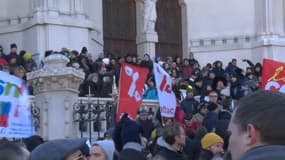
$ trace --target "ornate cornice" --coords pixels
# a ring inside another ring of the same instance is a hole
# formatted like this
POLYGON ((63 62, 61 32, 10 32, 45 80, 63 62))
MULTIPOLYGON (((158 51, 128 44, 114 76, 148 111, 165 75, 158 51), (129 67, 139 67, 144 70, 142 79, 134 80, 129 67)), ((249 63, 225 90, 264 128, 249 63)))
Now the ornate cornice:
POLYGON ((36 94, 47 91, 63 91, 68 90, 76 92, 78 92, 78 88, 80 84, 83 80, 85 76, 84 72, 81 70, 76 69, 71 67, 66 67, 66 64, 70 61, 66 57, 60 54, 53 54, 44 59, 44 64, 45 62, 44 68, 38 70, 27 74, 28 83, 34 87, 34 90, 35 94, 36 94))

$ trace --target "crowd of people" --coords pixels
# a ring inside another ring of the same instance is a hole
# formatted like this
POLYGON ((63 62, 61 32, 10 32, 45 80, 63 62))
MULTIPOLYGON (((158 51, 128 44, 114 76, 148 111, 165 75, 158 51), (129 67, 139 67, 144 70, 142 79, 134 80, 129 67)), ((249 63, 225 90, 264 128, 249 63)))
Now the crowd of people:
MULTIPOLYGON (((34 136, 24 139, 20 142, 13 142, 2 140, 0 142, 0 159, 7 160, 134 160, 200 160, 283 160, 285 156, 284 152, 285 148, 285 130, 281 127, 285 125, 284 111, 285 113, 285 94, 274 91, 259 91, 241 98, 239 105, 232 114, 227 131, 227 139, 218 131, 218 126, 215 131, 209 130, 203 125, 196 130, 194 135, 189 133, 179 121, 170 118, 165 120, 164 124, 151 130, 146 130, 147 114, 141 112, 140 117, 136 120, 130 119, 126 113, 117 124, 105 134, 104 140, 99 140, 92 144, 88 143, 87 139, 61 139, 45 141, 39 136, 34 136)), ((223 122, 218 120, 218 124, 223 122)))
MULTIPOLYGON (((224 69, 222 62, 218 60, 212 64, 210 63, 202 67, 197 60, 177 57, 167 57, 163 60, 158 54, 153 61, 148 54, 144 55, 143 59, 130 55, 123 57, 101 54, 96 60, 89 54, 87 48, 83 47, 81 52, 64 49, 59 52, 47 51, 46 56, 53 54, 64 54, 71 60, 66 66, 84 70, 86 76, 84 81, 79 88, 79 96, 110 97, 112 90, 113 79, 119 86, 120 64, 124 62, 135 65, 148 68, 149 72, 144 93, 144 99, 158 99, 154 77, 152 70, 153 62, 159 63, 172 78, 172 91, 176 94, 177 104, 175 117, 171 118, 161 117, 160 112, 140 110, 137 119, 130 119, 126 113, 117 124, 108 130, 103 141, 99 140, 90 145, 86 139, 58 140, 44 141, 38 136, 27 138, 20 143, 0 141, 0 159, 14 160, 18 159, 43 160, 47 159, 52 160, 117 160, 130 160, 134 159, 141 160, 216 160, 220 159, 235 160, 256 160, 271 159, 280 160, 285 158, 284 150, 285 140, 285 132, 279 127, 284 125, 285 98, 285 94, 269 91, 260 91, 262 68, 261 63, 253 64, 250 60, 244 59, 242 63, 249 63, 245 71, 239 67, 234 57, 224 69)), ((25 79, 25 72, 30 72, 38 68, 32 58, 32 54, 22 50, 18 56, 16 44, 11 44, 11 50, 9 54, 5 55, 0 47, 0 69, 25 79)), ((42 62, 39 66, 45 66, 42 62)))

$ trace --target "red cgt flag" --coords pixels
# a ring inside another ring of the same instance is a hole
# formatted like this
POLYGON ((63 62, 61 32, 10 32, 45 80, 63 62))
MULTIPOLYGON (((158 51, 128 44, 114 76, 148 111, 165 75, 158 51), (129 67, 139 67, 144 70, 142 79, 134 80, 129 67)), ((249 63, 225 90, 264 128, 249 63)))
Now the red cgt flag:
POLYGON ((285 70, 284 72, 285 67, 285 63, 275 61, 267 59, 264 59, 263 64, 262 83, 262 89, 265 90, 269 90, 278 91, 284 93, 285 93, 285 70))
POLYGON ((138 111, 142 103, 143 95, 143 91, 144 85, 146 81, 148 73, 148 69, 147 68, 137 67, 133 65, 125 63, 123 63, 121 68, 120 79, 120 86, 119 99, 117 116, 117 120, 118 122, 124 113, 128 113, 130 118, 135 119, 138 111))

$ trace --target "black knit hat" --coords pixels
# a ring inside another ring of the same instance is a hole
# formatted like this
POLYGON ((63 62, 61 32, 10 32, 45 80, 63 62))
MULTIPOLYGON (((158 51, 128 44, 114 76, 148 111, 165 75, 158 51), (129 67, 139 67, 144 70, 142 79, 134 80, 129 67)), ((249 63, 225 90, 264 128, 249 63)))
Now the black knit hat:
POLYGON ((217 109, 215 108, 218 108, 217 104, 212 102, 209 102, 207 107, 208 111, 213 111, 217 109))
POLYGON ((13 42, 10 46, 10 49, 15 48, 17 48, 17 45, 14 43, 13 42))

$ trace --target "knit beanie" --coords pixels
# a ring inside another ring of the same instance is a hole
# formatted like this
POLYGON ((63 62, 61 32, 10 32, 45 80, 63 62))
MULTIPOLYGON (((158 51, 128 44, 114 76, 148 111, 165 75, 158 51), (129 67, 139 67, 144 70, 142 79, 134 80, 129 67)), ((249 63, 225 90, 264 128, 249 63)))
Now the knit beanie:
POLYGON ((210 102, 209 102, 207 107, 208 111, 212 111, 216 110, 217 107, 218 109, 218 105, 216 103, 210 102))
POLYGON ((86 146, 86 140, 84 139, 73 139, 69 140, 65 139, 60 139, 56 140, 53 140, 46 142, 42 144, 37 147, 31 152, 29 160, 61 160, 65 159, 71 154, 78 150, 82 150, 81 149, 85 144, 86 146))
POLYGON ((203 137, 201 141, 202 147, 204 149, 208 150, 212 145, 217 144, 219 143, 224 144, 224 142, 222 138, 218 135, 215 133, 209 133, 207 134, 203 137))
POLYGON ((94 143, 98 145, 103 149, 103 151, 106 153, 108 160, 112 160, 115 152, 115 146, 113 141, 111 140, 101 140, 103 141, 98 141, 94 143))
POLYGON ((31 59, 32 59, 32 53, 26 52, 23 57, 25 61, 27 61, 31 59))
POLYGON ((131 142, 135 142, 141 144, 140 135, 141 133, 142 135, 142 128, 137 122, 132 120, 129 120, 125 122, 122 127, 121 134, 122 145, 123 147, 126 143, 131 142))

